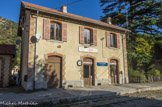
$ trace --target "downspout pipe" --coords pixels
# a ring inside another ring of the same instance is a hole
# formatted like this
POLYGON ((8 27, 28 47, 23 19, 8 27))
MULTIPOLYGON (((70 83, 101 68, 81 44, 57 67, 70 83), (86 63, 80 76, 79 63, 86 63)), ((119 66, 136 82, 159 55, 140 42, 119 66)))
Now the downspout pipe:
MULTIPOLYGON (((123 54, 123 65, 124 71, 123 75, 124 83, 126 83, 125 76, 125 54, 124 43, 124 39, 125 39, 123 35, 122 36, 122 42, 123 54)), ((122 81, 123 81, 123 80, 122 79, 122 81)))
MULTIPOLYGON (((35 45, 34 52, 34 61, 33 74, 33 90, 35 90, 35 82, 36 68, 36 45, 37 41, 33 44, 35 45)), ((37 33, 37 24, 39 12, 37 9, 36 23, 35 30, 35 37, 37 33)))

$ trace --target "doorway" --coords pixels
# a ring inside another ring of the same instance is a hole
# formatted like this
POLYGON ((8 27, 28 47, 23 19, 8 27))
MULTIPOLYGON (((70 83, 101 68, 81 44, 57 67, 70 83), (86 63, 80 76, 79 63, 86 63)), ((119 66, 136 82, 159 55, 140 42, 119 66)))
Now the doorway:
POLYGON ((84 58, 83 60, 83 64, 84 78, 84 86, 90 86, 94 85, 94 63, 93 59, 89 58, 84 58))
POLYGON ((0 58, 0 87, 2 87, 2 81, 1 79, 2 75, 1 77, 2 69, 1 71, 2 67, 2 60, 0 58))
POLYGON ((57 56, 49 56, 48 59, 47 73, 46 71, 47 78, 46 76, 47 80, 47 88, 61 88, 62 86, 62 75, 61 77, 62 73, 61 70, 62 72, 62 58, 57 56))
POLYGON ((116 84, 120 82, 117 81, 119 81, 118 76, 118 61, 113 59, 114 60, 110 60, 110 72, 111 82, 112 84, 116 84))

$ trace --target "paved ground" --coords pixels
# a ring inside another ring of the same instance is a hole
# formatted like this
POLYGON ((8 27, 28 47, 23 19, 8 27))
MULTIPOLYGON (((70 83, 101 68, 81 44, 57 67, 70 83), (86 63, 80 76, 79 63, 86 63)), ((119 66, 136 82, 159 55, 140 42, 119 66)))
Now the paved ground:
POLYGON ((114 85, 109 85, 97 86, 80 88, 76 88, 60 89, 54 89, 42 90, 35 92, 26 92, 20 91, 20 88, 15 87, 11 89, 0 89, 0 101, 9 101, 13 102, 20 101, 37 101, 35 102, 44 101, 58 101, 58 99, 67 99, 89 97, 106 96, 112 96, 118 94, 135 93, 133 92, 142 91, 151 90, 162 89, 162 82, 155 82, 157 83, 136 84, 132 84, 114 85))

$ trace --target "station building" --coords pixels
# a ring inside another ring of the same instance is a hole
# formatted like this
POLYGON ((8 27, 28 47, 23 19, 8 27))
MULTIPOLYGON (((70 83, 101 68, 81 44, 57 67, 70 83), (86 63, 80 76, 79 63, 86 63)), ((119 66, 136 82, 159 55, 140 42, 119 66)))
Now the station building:
POLYGON ((121 84, 128 83, 127 51, 126 50, 126 36, 125 34, 128 30, 124 28, 116 26, 111 23, 111 18, 107 18, 107 22, 103 22, 88 18, 72 14, 67 12, 67 6, 62 6, 60 11, 53 9, 48 8, 25 2, 21 2, 21 7, 19 20, 18 35, 22 37, 21 65, 21 85, 27 90, 38 89, 42 88, 81 87, 101 85, 108 84, 121 84))

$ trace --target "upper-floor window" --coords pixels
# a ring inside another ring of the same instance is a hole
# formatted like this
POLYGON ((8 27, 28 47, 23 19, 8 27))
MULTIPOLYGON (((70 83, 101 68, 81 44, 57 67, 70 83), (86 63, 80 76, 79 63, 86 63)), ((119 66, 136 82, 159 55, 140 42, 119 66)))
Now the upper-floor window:
POLYGON ((92 31, 88 29, 84 29, 84 42, 85 44, 89 44, 92 43, 91 32, 92 31))
POLYGON ((53 40, 56 41, 54 40, 60 41, 67 42, 67 24, 60 21, 57 21, 53 19, 44 19, 43 32, 43 39, 53 41, 53 40))
POLYGON ((51 23, 50 30, 50 39, 55 40, 59 40, 60 42, 61 38, 61 32, 60 34, 61 31, 60 24, 56 23, 51 23))
POLYGON ((117 36, 114 34, 110 34, 110 47, 118 48, 117 47, 117 36))
POLYGON ((110 48, 113 47, 111 48, 115 48, 118 49, 116 48, 120 49, 120 44, 121 40, 120 37, 121 35, 119 33, 108 31, 105 32, 106 38, 106 46, 110 48))

